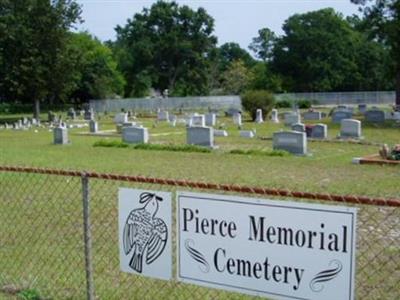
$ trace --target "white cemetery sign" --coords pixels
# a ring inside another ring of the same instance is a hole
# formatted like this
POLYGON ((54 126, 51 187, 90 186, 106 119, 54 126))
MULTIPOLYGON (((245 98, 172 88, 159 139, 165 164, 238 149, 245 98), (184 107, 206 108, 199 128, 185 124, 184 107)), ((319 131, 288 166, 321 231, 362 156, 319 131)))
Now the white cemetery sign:
POLYGON ((345 300, 354 299, 355 254, 356 230, 356 208, 284 201, 277 201, 220 195, 199 194, 182 192, 177 195, 178 269, 178 280, 183 282, 233 291, 276 299, 345 300))

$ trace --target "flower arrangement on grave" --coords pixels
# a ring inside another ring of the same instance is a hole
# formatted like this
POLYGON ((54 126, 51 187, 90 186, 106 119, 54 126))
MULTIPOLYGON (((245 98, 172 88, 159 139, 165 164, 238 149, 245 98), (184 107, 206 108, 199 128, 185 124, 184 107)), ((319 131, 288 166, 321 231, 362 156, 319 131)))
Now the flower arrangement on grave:
POLYGON ((380 150, 379 149, 379 154, 381 158, 389 160, 395 160, 400 161, 400 144, 398 144, 394 145, 392 149, 389 148, 387 144, 384 144, 380 150))

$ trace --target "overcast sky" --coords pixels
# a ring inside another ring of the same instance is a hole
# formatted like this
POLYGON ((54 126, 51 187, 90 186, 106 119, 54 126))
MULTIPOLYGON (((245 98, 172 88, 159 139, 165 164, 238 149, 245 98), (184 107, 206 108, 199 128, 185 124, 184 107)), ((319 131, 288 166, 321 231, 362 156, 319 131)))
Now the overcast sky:
MULTIPOLYGON (((235 42, 240 44, 242 48, 247 49, 253 37, 257 36, 258 30, 265 27, 269 28, 279 35, 282 34, 282 24, 288 17, 296 13, 302 13, 328 7, 332 7, 346 16, 357 13, 357 6, 353 4, 348 0, 232 0, 178 0, 177 2, 182 5, 184 4, 196 9, 202 6, 215 20, 215 34, 218 38, 218 45, 228 42, 235 42)), ((87 30, 103 41, 115 39, 115 32, 114 28, 118 25, 125 25, 128 18, 132 18, 135 13, 141 12, 144 7, 149 7, 157 1, 131 0, 76 0, 82 5, 83 11, 82 17, 86 21, 79 26, 79 30, 87 30)))

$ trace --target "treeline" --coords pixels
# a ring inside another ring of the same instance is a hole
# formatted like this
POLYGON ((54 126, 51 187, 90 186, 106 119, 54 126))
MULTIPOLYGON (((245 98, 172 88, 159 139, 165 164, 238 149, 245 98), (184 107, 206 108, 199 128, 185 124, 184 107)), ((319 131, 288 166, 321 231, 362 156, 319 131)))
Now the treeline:
MULTIPOLYGON (((329 8, 302 14, 293 15, 283 23, 283 36, 278 36, 268 28, 262 28, 249 46, 249 51, 232 42, 217 46, 217 39, 214 35, 214 19, 202 8, 195 10, 177 3, 160 1, 136 14, 123 25, 116 27, 117 40, 103 43, 86 32, 74 33, 70 30, 81 21, 81 8, 74 0, 2 0, 0 4, 0 102, 35 103, 38 111, 39 102, 53 104, 74 101, 81 103, 91 99, 110 97, 143 97, 155 92, 163 93, 166 89, 171 96, 222 94, 238 94, 250 89, 265 89, 274 92, 348 91, 369 90, 387 90, 400 87, 400 22, 400 0, 377 0, 375 4, 366 7, 362 18, 354 16, 346 18, 329 8)), ((351 0, 359 4, 365 1, 351 0)))

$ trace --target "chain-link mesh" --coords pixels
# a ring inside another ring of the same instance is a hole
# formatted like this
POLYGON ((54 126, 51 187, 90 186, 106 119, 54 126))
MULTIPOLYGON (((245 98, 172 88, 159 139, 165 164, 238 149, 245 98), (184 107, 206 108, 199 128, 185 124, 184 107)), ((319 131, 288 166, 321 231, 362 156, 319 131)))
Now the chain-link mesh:
POLYGON ((0 288, 2 292, 0 296, 4 298, 26 291, 30 291, 33 296, 35 291, 44 297, 55 299, 83 299, 85 295, 85 267, 84 263, 82 202, 80 178, 18 173, 0 173, 0 288))
MULTIPOLYGON (((42 296, 57 299, 86 299, 86 292, 83 233, 82 192, 80 177, 55 176, 15 173, 0 173, 0 222, 1 226, 0 245, 0 287, 3 291, 0 296, 9 295, 4 291, 11 286, 16 289, 33 288, 38 290, 42 296)), ((175 226, 176 214, 174 198, 176 191, 189 191, 202 192, 200 188, 177 187, 173 185, 131 182, 107 179, 89 179, 94 290, 97 299, 255 299, 256 297, 180 283, 176 279, 169 281, 158 280, 120 272, 118 228, 118 188, 125 187, 144 190, 164 191, 173 193, 172 246, 174 275, 176 271, 176 235, 175 226)), ((400 275, 400 206, 365 205, 343 202, 339 204, 358 208, 356 270, 356 299, 400 299, 400 290, 398 286, 400 275)), ((266 198, 272 197, 239 192, 217 191, 221 193, 266 198)), ((336 201, 303 200, 308 202, 338 205, 336 201)), ((291 201, 301 201, 292 197, 291 201)))

